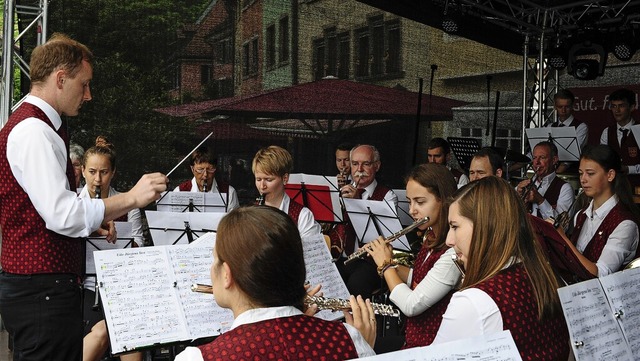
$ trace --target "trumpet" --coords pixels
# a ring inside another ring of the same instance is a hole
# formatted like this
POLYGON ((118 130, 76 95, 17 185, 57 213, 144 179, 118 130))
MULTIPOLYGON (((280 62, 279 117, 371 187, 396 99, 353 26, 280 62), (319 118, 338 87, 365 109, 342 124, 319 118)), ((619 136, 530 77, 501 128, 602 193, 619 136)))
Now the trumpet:
MULTIPOLYGON (((328 298, 320 296, 313 296, 307 295, 304 300, 305 306, 317 305, 319 310, 344 311, 351 310, 351 306, 349 300, 334 298, 328 298)), ((377 303, 372 303, 374 314, 383 316, 398 317, 400 316, 400 311, 392 307, 393 306, 377 303)), ((192 284, 191 291, 194 292, 212 294, 212 286, 201 284, 192 284)))
POLYGON ((539 166, 538 168, 533 168, 534 172, 534 176, 530 179, 530 183, 526 186, 522 188, 521 192, 521 197, 523 201, 527 199, 526 198, 528 194, 535 186, 536 191, 539 188, 535 184, 537 180, 537 171, 539 170, 539 166))
POLYGON ((348 172, 346 168, 342 169, 341 169, 339 174, 337 176, 337 184, 339 189, 346 185, 347 184, 346 181, 348 176, 348 172))
MULTIPOLYGON (((416 228, 428 222, 430 219, 429 217, 425 217, 416 221, 412 224, 405 228, 391 235, 384 239, 384 243, 388 244, 405 235, 416 228)), ((367 250, 364 248, 362 248, 357 251, 351 254, 344 262, 345 266, 352 262, 358 259, 362 259, 368 256, 367 250)))
POLYGON ((561 227, 565 230, 571 219, 569 212, 571 212, 576 202, 580 197, 583 193, 584 191, 585 190, 581 189, 580 190, 572 202, 567 211, 565 211, 559 214, 558 215, 554 220, 554 221, 553 225, 555 229, 557 229, 561 227))

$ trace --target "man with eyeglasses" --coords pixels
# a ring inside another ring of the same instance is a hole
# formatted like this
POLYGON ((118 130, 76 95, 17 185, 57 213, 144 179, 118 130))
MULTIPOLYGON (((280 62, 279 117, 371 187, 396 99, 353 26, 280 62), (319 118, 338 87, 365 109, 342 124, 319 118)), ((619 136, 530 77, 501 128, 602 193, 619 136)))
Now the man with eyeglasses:
MULTIPOLYGON (((374 146, 365 144, 354 147, 350 153, 351 175, 352 182, 342 187, 340 191, 343 198, 348 198, 384 201, 395 208, 397 204, 397 195, 389 188, 379 183, 376 179, 376 175, 381 165, 379 152, 374 146)), ((380 281, 375 263, 368 260, 358 260, 344 267, 344 259, 359 248, 355 231, 346 216, 346 223, 336 226, 329 235, 332 245, 337 245, 342 251, 336 263, 350 293, 356 295, 360 295, 364 298, 370 298, 373 291, 380 288, 380 281)))
POLYGON ((600 144, 610 145, 620 156, 622 160, 622 171, 628 174, 628 178, 634 188, 640 185, 640 154, 638 144, 631 130, 631 126, 636 124, 634 120, 631 116, 636 107, 636 95, 632 90, 622 88, 616 90, 610 94, 609 99, 611 112, 617 124, 604 129, 600 139, 600 144))
POLYGON ((193 175, 193 178, 182 183, 175 188, 174 191, 181 192, 195 192, 218 193, 225 194, 224 200, 227 205, 227 212, 239 207, 239 203, 236 191, 232 186, 227 183, 223 182, 218 183, 215 179, 216 165, 216 159, 209 153, 208 148, 201 146, 192 155, 190 161, 190 169, 193 175))

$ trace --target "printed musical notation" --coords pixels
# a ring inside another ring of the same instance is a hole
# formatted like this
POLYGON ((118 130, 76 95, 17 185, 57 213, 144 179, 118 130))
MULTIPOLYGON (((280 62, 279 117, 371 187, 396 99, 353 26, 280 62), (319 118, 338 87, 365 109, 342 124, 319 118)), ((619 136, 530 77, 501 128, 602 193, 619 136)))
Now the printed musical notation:
POLYGON ((190 289, 191 283, 210 283, 209 269, 212 261, 212 247, 193 247, 187 246, 163 246, 100 251, 94 253, 97 270, 97 276, 113 353, 119 353, 153 345, 218 335, 230 327, 234 317, 231 312, 216 305, 212 295, 193 293, 190 289))
POLYGON ((478 360, 487 361, 518 361, 522 360, 511 334, 508 330, 496 333, 467 339, 421 347, 407 349, 403 350, 360 359, 358 360, 381 361, 474 361, 478 360))
POLYGON ((572 345, 575 356, 578 361, 594 360, 640 360, 640 295, 637 291, 640 285, 640 268, 615 273, 602 278, 590 280, 564 287, 558 290, 563 310, 569 330, 572 345))
MULTIPOLYGON (((302 240, 304 257, 307 275, 306 276, 307 281, 313 286, 321 283, 324 297, 347 299, 349 298, 349 292, 336 267, 333 263, 331 255, 322 235, 319 233, 317 237, 311 237, 302 240)), ((318 312, 316 316, 327 320, 336 320, 344 317, 342 312, 335 312, 328 310, 318 312)))

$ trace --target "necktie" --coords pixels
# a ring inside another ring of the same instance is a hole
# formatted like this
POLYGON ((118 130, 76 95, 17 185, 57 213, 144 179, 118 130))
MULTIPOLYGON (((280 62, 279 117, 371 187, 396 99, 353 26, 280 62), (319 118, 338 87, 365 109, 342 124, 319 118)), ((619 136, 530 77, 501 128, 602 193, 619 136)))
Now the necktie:
POLYGON ((76 192, 75 185, 75 174, 74 169, 69 156, 69 140, 67 128, 67 123, 63 121, 60 127, 57 132, 64 142, 67 153, 67 160, 66 173, 70 186, 70 190, 76 192))
POLYGON ((354 199, 362 199, 362 196, 365 190, 366 189, 360 188, 358 189, 356 189, 356 193, 354 197, 354 199))
POLYGON ((629 129, 624 129, 620 128, 619 130, 622 132, 622 136, 620 144, 621 146, 625 144, 628 138, 629 129))
POLYGON ((561 122, 560 122, 558 126, 559 127, 565 127, 565 124, 561 122))

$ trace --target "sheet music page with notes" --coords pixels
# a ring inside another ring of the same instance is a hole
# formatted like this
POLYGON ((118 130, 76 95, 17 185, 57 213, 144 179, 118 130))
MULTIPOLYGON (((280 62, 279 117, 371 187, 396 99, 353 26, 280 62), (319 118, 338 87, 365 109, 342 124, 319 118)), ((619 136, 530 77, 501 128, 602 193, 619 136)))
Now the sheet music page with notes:
POLYGON ((633 357, 620 327, 615 319, 600 279, 589 280, 560 288, 558 292, 569 331, 571 346, 577 361, 597 360, 632 361, 633 357))
POLYGON ((195 293, 190 290, 191 283, 210 283, 209 271, 212 259, 212 247, 183 246, 162 246, 102 251, 94 252, 98 281, 113 353, 120 353, 144 347, 217 335, 227 329, 234 320, 231 311, 220 308, 214 303, 212 295, 195 293))
MULTIPOLYGON (((307 275, 306 278, 312 287, 320 283, 322 286, 323 297, 349 299, 349 292, 336 267, 332 260, 329 250, 322 234, 318 234, 317 237, 312 237, 302 240, 304 257, 307 275)), ((336 320, 344 317, 342 311, 334 312, 327 309, 316 314, 317 317, 327 320, 336 320)))
POLYGON ((609 275, 600 279, 600 281, 606 293, 615 317, 620 324, 621 328, 633 355, 633 359, 640 360, 640 268, 634 268, 609 275))
POLYGON ((511 334, 507 329, 490 335, 486 335, 439 344, 402 350, 359 359, 359 360, 380 361, 475 361, 479 360, 484 361, 521 361, 522 359, 511 334))

